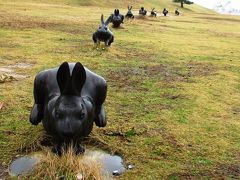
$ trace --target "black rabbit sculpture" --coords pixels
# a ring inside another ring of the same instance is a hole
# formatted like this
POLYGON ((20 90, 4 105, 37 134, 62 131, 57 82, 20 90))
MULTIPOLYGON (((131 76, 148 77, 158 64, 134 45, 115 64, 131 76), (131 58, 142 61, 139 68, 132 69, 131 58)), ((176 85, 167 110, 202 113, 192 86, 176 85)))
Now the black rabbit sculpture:
POLYGON ((105 46, 110 46, 111 44, 114 40, 114 36, 113 34, 108 27, 108 25, 111 21, 111 18, 108 18, 105 23, 104 20, 104 18, 102 14, 101 17, 101 25, 95 33, 94 32, 92 38, 95 44, 100 45, 100 42, 104 42, 105 44, 105 46))
POLYGON ((147 10, 144 9, 144 7, 141 7, 139 11, 139 14, 145 16, 147 14, 147 10))
POLYGON ((179 16, 180 14, 179 10, 177 8, 175 11, 175 15, 179 16))
POLYGON ((113 14, 108 18, 111 19, 111 23, 113 24, 113 27, 117 28, 123 23, 124 17, 121 13, 120 15, 119 9, 115 9, 114 12, 114 14, 113 14))
POLYGON ((157 12, 153 10, 155 10, 155 8, 153 8, 151 12, 151 16, 156 17, 157 16, 157 12))
POLYGON ((164 7, 163 12, 164 16, 167 16, 168 12, 169 11, 165 8, 164 7))
POLYGON ((59 68, 55 68, 43 71, 37 74, 34 83, 34 103, 30 117, 30 122, 34 125, 38 125, 41 121, 44 128, 49 135, 53 137, 54 143, 53 151, 61 156, 61 151, 68 143, 72 143, 76 154, 84 152, 84 149, 80 143, 81 138, 88 136, 92 130, 94 121, 98 127, 105 127, 107 122, 106 121, 105 112, 103 104, 105 100, 107 92, 107 85, 105 80, 85 67, 80 63, 69 63, 65 62, 61 64, 59 68))
POLYGON ((134 19, 134 16, 132 12, 132 6, 128 6, 128 11, 126 15, 125 16, 126 18, 130 18, 134 19))

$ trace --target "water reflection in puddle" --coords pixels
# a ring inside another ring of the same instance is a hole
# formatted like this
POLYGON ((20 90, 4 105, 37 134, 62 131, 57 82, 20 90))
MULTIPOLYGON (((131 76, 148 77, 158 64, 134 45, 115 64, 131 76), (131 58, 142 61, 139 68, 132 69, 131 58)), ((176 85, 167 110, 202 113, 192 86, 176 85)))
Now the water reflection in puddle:
POLYGON ((25 156, 23 157, 21 157, 17 159, 12 162, 9 168, 9 172, 11 176, 18 176, 26 173, 32 170, 35 165, 39 162, 39 159, 37 157, 25 156))
POLYGON ((93 160, 93 161, 101 163, 103 169, 103 173, 107 173, 113 175, 117 175, 115 176, 122 174, 125 170, 125 168, 123 164, 123 160, 120 156, 114 155, 112 155, 106 152, 99 150, 86 150, 86 151, 83 157, 83 160, 87 162, 93 160))
MULTIPOLYGON (((122 157, 116 155, 112 155, 104 151, 97 149, 86 149, 82 160, 86 163, 96 162, 101 164, 103 174, 107 174, 117 176, 122 174, 125 170, 122 157)), ((26 173, 29 173, 32 169, 33 171, 34 166, 41 161, 41 153, 38 153, 38 155, 33 155, 25 156, 15 159, 10 165, 9 170, 9 174, 12 176, 17 176, 22 175, 26 173)))

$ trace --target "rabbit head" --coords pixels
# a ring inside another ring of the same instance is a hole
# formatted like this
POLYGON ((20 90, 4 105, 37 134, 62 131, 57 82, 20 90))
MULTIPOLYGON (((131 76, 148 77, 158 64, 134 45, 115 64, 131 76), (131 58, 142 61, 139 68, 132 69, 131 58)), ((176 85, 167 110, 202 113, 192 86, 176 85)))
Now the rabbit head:
POLYGON ((66 138, 72 138, 83 132, 92 110, 93 109, 92 104, 85 100, 81 96, 81 91, 86 80, 86 71, 81 63, 76 63, 72 71, 72 74, 70 74, 70 69, 68 63, 64 62, 59 68, 57 72, 57 81, 60 91, 60 95, 55 102, 55 105, 48 105, 52 107, 51 116, 52 116, 51 120, 55 123, 56 131, 59 137, 66 138))
POLYGON ((111 20, 110 17, 104 22, 104 17, 102 13, 101 18, 101 25, 98 30, 100 32, 106 32, 110 29, 108 29, 108 24, 109 24, 111 20))

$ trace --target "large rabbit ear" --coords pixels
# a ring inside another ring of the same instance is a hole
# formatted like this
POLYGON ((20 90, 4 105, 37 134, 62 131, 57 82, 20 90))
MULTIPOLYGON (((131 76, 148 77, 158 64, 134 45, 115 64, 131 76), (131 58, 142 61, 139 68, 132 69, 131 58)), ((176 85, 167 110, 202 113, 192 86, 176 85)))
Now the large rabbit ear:
POLYGON ((106 20, 105 25, 108 26, 108 25, 112 20, 112 16, 113 15, 109 16, 110 17, 106 20))
POLYGON ((128 10, 130 10, 130 6, 128 4, 128 10))
POLYGON ((130 10, 132 10, 132 6, 131 5, 130 10))
POLYGON ((73 91, 73 92, 75 95, 79 95, 79 96, 81 95, 81 91, 84 84, 86 80, 86 72, 83 66, 80 62, 77 62, 74 67, 72 73, 72 85, 71 83, 73 91))
POLYGON ((115 9, 114 12, 115 16, 117 13, 117 9, 115 9))
POLYGON ((117 14, 119 14, 119 9, 117 9, 117 14))
POLYGON ((102 13, 101 18, 101 23, 104 24, 104 18, 102 13))
POLYGON ((61 94, 64 94, 68 88, 67 88, 70 81, 70 71, 69 66, 67 62, 65 62, 61 64, 57 72, 57 80, 58 84, 61 94))

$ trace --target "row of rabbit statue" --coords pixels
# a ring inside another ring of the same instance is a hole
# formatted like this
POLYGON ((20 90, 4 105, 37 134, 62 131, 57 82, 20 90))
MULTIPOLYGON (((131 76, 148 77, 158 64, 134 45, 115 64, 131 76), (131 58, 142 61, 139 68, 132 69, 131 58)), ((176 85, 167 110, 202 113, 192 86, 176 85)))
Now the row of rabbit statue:
MULTIPOLYGON (((119 9, 115 9, 113 14, 110 15, 106 21, 104 21, 104 17, 102 13, 101 18, 101 24, 97 30, 93 34, 92 38, 94 42, 97 46, 101 43, 99 42, 104 42, 106 47, 109 47, 114 41, 114 36, 112 32, 108 27, 109 23, 112 23, 114 28, 117 28, 123 23, 124 19, 124 15, 120 14, 119 9)), ((129 18, 133 19, 134 17, 133 13, 132 12, 132 6, 128 6, 128 11, 126 15, 125 14, 125 18, 129 18)), ((141 7, 139 11, 139 15, 142 16, 146 16, 147 14, 147 10, 143 7, 141 7)), ((157 17, 157 13, 154 8, 153 7, 150 13, 150 16, 155 17, 157 17)), ((168 12, 168 11, 165 7, 162 12, 164 16, 167 16, 168 12)), ((175 15, 180 15, 180 13, 178 9, 175 10, 175 15)))

